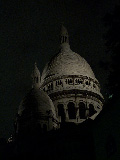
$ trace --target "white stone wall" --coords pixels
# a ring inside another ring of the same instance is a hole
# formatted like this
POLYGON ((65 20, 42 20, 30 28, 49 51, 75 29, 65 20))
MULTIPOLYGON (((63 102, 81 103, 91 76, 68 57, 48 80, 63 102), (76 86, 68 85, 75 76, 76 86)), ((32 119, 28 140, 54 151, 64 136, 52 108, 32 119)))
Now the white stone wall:
POLYGON ((87 77, 78 77, 74 78, 69 76, 70 77, 58 79, 57 80, 49 81, 49 80, 41 86, 44 91, 48 93, 48 95, 55 92, 66 90, 77 89, 81 90, 85 90, 93 92, 101 96, 102 97, 103 97, 101 93, 100 92, 100 88, 99 83, 93 80, 94 79, 90 79, 87 77), (83 82, 81 83, 76 83, 77 80, 83 82))

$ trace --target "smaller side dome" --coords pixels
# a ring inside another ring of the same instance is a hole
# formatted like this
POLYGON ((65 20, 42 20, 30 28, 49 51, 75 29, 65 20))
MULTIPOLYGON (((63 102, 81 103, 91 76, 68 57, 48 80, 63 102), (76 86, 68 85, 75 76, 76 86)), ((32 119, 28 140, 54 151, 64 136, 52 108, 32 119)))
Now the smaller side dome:
POLYGON ((47 131, 58 128, 58 121, 57 121, 55 109, 52 101, 48 95, 43 91, 39 89, 31 89, 29 93, 25 96, 20 104, 18 111, 18 115, 17 126, 16 132, 20 132, 26 128, 28 128, 32 129, 39 126, 39 128, 44 129, 47 131))

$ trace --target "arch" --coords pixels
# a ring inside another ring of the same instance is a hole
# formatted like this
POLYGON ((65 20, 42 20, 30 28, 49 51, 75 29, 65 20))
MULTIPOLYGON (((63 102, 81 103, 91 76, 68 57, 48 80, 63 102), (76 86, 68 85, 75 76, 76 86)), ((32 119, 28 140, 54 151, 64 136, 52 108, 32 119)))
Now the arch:
POLYGON ((73 84, 73 79, 69 78, 68 81, 69 86, 70 85, 73 84))
POLYGON ((83 83, 83 80, 79 79, 75 79, 75 84, 78 85, 83 83))
POLYGON ((81 119, 85 119, 86 117, 86 110, 85 103, 81 102, 79 104, 79 115, 81 119))
POLYGON ((73 102, 69 102, 68 105, 68 111, 69 119, 76 119, 76 115, 75 104, 73 102))
POLYGON ((53 83, 51 83, 51 88, 53 91, 53 83))
POLYGON ((89 85, 89 81, 84 82, 87 84, 85 85, 89 85))
POLYGON ((65 80, 66 84, 68 84, 68 79, 65 80))
POLYGON ((81 84, 83 83, 83 80, 82 79, 78 79, 78 83, 81 84))
POLYGON ((58 104, 57 109, 58 107, 58 116, 61 116, 61 122, 64 122, 65 120, 65 116, 64 105, 62 104, 58 104))
POLYGON ((63 84, 61 80, 57 80, 59 81, 56 81, 56 86, 60 86, 59 85, 63 86, 63 84))
POLYGON ((56 87, 58 84, 56 80, 56 82, 56 87))
POLYGON ((95 114, 95 110, 93 104, 89 104, 89 115, 90 117, 94 115, 95 114))

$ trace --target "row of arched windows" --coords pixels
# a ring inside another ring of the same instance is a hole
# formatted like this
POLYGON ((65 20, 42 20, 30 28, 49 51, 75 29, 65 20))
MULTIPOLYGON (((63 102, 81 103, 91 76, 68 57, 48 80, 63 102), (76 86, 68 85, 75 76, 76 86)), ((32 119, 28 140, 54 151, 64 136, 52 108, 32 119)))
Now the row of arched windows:
MULTIPOLYGON (((68 107, 68 111, 69 119, 76 119, 77 109, 75 108, 75 104, 73 102, 69 102, 67 106, 68 107)), ((86 119, 86 105, 82 102, 80 102, 79 105, 79 113, 80 119, 86 119)), ((58 116, 61 116, 61 120, 62 122, 65 121, 65 116, 64 105, 62 104, 58 104, 57 108, 58 106, 58 116)), ((90 117, 95 114, 96 111, 95 110, 93 105, 91 103, 89 106, 89 117, 90 117)))
POLYGON ((82 84, 83 84, 83 80, 81 79, 75 79, 75 85, 82 84))
MULTIPOLYGON (((75 78, 75 82, 72 78, 67 79, 69 78, 65 79, 65 83, 69 85, 71 85, 76 84, 74 85, 86 84, 88 86, 92 85, 90 81, 88 80, 87 79, 84 83, 83 79, 80 78, 76 79, 75 78)), ((48 84, 46 90, 45 88, 42 90, 47 91, 53 90, 53 83, 49 83, 51 84, 48 84)), ((55 82, 55 86, 62 86, 63 88, 63 84, 62 80, 58 80, 55 82)), ((38 77, 35 77, 35 82, 38 83, 38 77)), ((93 83, 93 88, 96 88, 97 87, 95 83, 93 83)))
POLYGON ((73 83, 73 79, 67 79, 65 80, 66 84, 72 85, 73 83))
POLYGON ((61 86, 59 85, 63 86, 63 84, 61 80, 57 80, 59 81, 56 81, 56 86, 61 86))
MULTIPOLYGON (((73 84, 77 85, 81 84, 85 84, 89 86, 90 85, 92 85, 90 81, 91 80, 85 80, 85 83, 84 80, 80 78, 76 78, 75 81, 71 78, 68 78, 65 80, 66 84, 73 85, 73 84)), ((93 88, 96 88, 96 84, 94 82, 93 84, 93 88)))

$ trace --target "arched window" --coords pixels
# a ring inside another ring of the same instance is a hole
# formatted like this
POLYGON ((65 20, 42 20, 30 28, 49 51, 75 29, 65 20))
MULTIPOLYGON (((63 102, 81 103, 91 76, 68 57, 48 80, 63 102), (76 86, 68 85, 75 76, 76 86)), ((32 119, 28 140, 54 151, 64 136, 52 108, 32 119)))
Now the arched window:
POLYGON ((56 81, 56 86, 60 85, 63 86, 63 84, 61 80, 57 80, 59 81, 56 81))
POLYGON ((80 79, 75 79, 75 84, 78 85, 83 83, 84 82, 80 79))
POLYGON ((51 83, 51 90, 53 90, 53 83, 51 83))
POLYGON ((89 115, 90 117, 94 115, 95 114, 95 110, 93 105, 91 104, 89 104, 89 115))
POLYGON ((86 117, 86 108, 84 103, 82 102, 80 102, 79 105, 79 114, 81 119, 85 119, 86 117))
POLYGON ((61 116, 61 122, 64 122, 65 120, 65 115, 64 108, 63 104, 58 104, 57 108, 58 106, 58 116, 61 116))
POLYGON ((73 79, 68 79, 68 84, 71 85, 73 84, 73 79))
POLYGON ((75 104, 73 102, 69 102, 68 105, 68 109, 69 119, 76 119, 76 117, 75 104))
POLYGON ((75 84, 78 84, 78 79, 75 79, 75 84))
POLYGON ((57 80, 56 82, 56 87, 57 85, 57 80))
POLYGON ((65 80, 66 84, 68 84, 68 79, 65 80))
POLYGON ((83 80, 82 79, 78 79, 78 83, 81 84, 83 83, 83 80))
POLYGON ((62 81, 60 79, 59 84, 60 85, 62 85, 62 81))
POLYGON ((90 82, 86 81, 86 85, 89 85, 89 83, 90 82))

